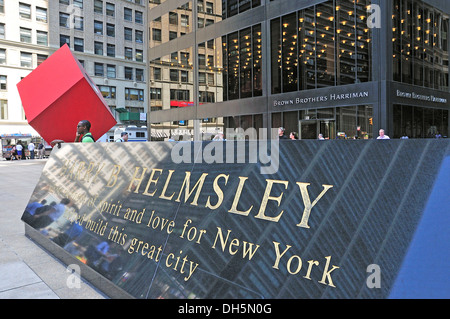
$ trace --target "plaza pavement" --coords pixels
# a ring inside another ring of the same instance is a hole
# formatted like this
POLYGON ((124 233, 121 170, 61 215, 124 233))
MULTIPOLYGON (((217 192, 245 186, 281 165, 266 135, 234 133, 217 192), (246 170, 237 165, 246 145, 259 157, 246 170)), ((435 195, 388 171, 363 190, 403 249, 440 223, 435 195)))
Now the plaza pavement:
POLYGON ((82 279, 80 289, 66 284, 71 273, 66 270, 66 266, 59 261, 25 235, 25 226, 21 219, 22 214, 36 186, 47 159, 40 159, 17 161, 8 161, 0 157, 0 299, 106 299, 107 297, 82 279))

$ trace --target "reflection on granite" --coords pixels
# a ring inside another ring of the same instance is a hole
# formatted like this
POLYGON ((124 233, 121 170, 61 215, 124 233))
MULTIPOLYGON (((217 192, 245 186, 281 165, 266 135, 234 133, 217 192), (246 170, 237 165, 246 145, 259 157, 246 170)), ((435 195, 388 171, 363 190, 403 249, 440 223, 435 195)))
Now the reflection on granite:
MULTIPOLYGON (((261 168, 269 164, 250 160, 254 150, 248 141, 244 153, 236 151, 232 157, 216 145, 205 143, 188 143, 191 157, 174 158, 174 146, 179 156, 179 144, 167 142, 68 144, 53 151, 22 218, 29 225, 79 262, 91 268, 119 289, 136 298, 386 298, 396 277, 449 145, 449 140, 335 141, 281 141, 279 147, 279 168, 274 174, 263 174, 261 168), (382 273, 382 286, 376 288, 377 277, 370 278, 376 287, 370 287, 368 265, 378 265, 382 273), (205 150, 210 151, 216 146, 215 161, 206 163, 205 150)), ((278 154, 278 148, 274 148, 272 155, 278 154)))

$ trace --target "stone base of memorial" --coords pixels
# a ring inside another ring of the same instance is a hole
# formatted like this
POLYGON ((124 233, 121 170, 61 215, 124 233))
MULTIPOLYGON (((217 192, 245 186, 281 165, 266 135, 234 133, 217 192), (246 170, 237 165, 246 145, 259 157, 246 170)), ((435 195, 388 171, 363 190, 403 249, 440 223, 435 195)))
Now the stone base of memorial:
MULTIPOLYGON (((68 143, 53 151, 23 215, 27 234, 65 264, 79 266, 81 276, 112 298, 198 298, 221 299, 269 298, 273 299, 322 298, 378 298, 403 297, 397 292, 423 279, 409 273, 407 265, 413 260, 416 268, 438 277, 442 260, 448 260, 448 241, 436 246, 419 235, 436 230, 427 220, 448 229, 448 207, 450 139, 424 139, 420 140, 386 140, 274 141, 268 144, 264 141, 101 143, 68 143), (418 243, 434 270, 422 264, 414 250, 418 243)), ((437 284, 436 278, 429 278, 414 296, 421 298, 437 284)), ((448 284, 437 296, 448 296, 448 284)), ((433 238, 438 239, 441 233, 434 233, 433 238)))

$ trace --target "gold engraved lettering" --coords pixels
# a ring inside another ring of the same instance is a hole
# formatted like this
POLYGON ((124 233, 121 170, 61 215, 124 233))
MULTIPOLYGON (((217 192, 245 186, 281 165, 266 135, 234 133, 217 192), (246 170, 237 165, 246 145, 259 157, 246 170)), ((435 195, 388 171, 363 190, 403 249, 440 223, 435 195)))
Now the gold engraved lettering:
POLYGON ((299 186, 301 193, 303 201, 305 207, 303 213, 301 221, 297 226, 305 228, 310 228, 308 225, 308 220, 310 216, 311 210, 328 190, 334 186, 332 185, 322 185, 324 189, 322 191, 316 199, 311 203, 309 195, 307 190, 307 186, 311 183, 307 183, 297 182, 298 187, 299 186))
POLYGON ((116 164, 114 167, 113 172, 112 170, 111 175, 106 186, 106 187, 110 188, 114 186, 116 184, 118 175, 121 169, 121 166, 116 164), (115 168, 115 172, 114 170, 115 168))
POLYGON ((153 179, 155 172, 159 172, 160 175, 162 173, 162 169, 159 169, 153 168, 150 177, 144 192, 143 191, 143 195, 151 196, 155 196, 154 195, 157 190, 156 188, 152 193, 148 193, 148 190, 151 184, 154 183, 156 186, 156 184, 158 181, 159 177, 158 177, 155 179, 153 179))
POLYGON ((246 211, 241 211, 237 210, 237 206, 243 189, 245 181, 249 178, 247 177, 243 177, 239 176, 239 183, 233 202, 232 206, 228 212, 236 214, 247 216, 253 207, 253 205, 246 211))
POLYGON ((187 171, 184 173, 186 174, 177 199, 174 201, 179 202, 180 202, 180 198, 184 187, 184 195, 185 193, 184 202, 186 203, 188 199, 194 191, 196 189, 197 189, 196 193, 192 202, 191 201, 191 205, 197 206, 198 199, 204 183, 205 179, 208 174, 209 173, 203 173, 194 186, 192 190, 190 190, 190 180, 191 172, 187 171))
POLYGON ((146 173, 147 168, 144 168, 140 176, 141 177, 137 177, 138 173, 141 168, 142 167, 137 166, 135 169, 135 171, 132 179, 129 185, 128 190, 129 191, 131 191, 133 187, 134 189, 134 193, 138 193, 139 188, 142 181, 144 177, 145 171, 146 173), (137 186, 134 186, 134 182, 136 181, 138 182, 137 186))
POLYGON ((210 196, 208 196, 207 201, 205 207, 213 210, 216 209, 221 206, 222 203, 224 199, 224 195, 222 190, 221 189, 218 184, 218 179, 220 178, 224 178, 225 180, 225 185, 226 185, 228 181, 229 175, 222 174, 218 174, 220 175, 217 175, 213 183, 213 188, 216 194, 217 194, 218 200, 216 204, 217 205, 211 205, 210 198, 210 196))
POLYGON ((288 181, 276 180, 266 179, 266 184, 267 182, 265 193, 264 193, 259 212, 254 218, 258 218, 274 222, 278 222, 282 215, 284 211, 283 210, 275 217, 271 217, 264 215, 268 200, 275 200, 278 204, 279 208, 280 204, 283 194, 283 192, 281 192, 280 196, 276 197, 270 196, 270 194, 272 187, 274 183, 283 184, 287 190, 288 185, 288 181))

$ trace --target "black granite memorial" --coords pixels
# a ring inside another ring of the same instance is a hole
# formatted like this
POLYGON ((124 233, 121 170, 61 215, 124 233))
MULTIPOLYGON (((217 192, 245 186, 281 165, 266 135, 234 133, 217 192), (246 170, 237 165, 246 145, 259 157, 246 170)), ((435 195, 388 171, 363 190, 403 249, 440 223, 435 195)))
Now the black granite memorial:
MULTIPOLYGON (((448 225, 448 182, 435 183, 442 174, 449 174, 449 165, 442 164, 450 158, 450 139, 424 139, 420 140, 385 140, 282 141, 265 144, 261 141, 235 142, 166 142, 66 144, 52 152, 22 218, 26 225, 26 234, 68 265, 78 265, 82 276, 113 298, 274 298, 389 298, 398 277, 402 273, 402 283, 417 280, 401 271, 431 197, 437 207, 446 211, 438 217, 448 225), (438 183, 444 190, 430 197, 438 183)), ((435 253, 448 262, 448 242, 435 253)), ((448 296, 448 275, 446 288, 438 292, 439 297, 448 296)))

